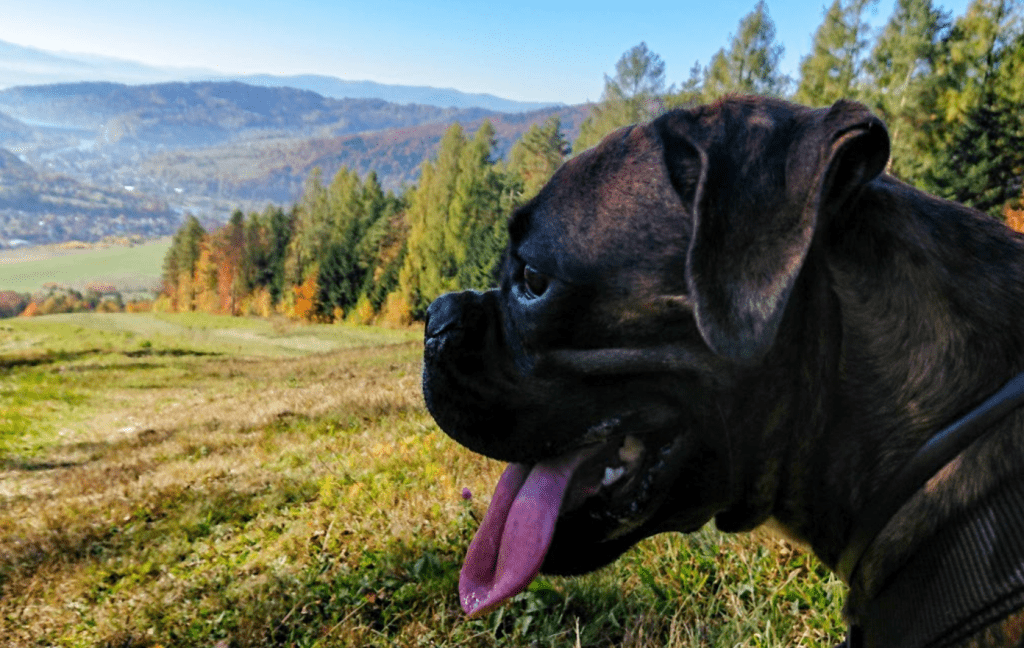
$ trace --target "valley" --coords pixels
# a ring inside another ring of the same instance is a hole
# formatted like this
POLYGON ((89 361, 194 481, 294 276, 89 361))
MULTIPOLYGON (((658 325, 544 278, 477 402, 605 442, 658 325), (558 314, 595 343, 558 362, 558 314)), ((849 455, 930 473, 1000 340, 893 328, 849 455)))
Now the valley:
POLYGON ((140 235, 151 237, 173 233, 188 213, 212 224, 225 222, 233 210, 260 210, 270 203, 288 205, 298 198, 311 171, 318 167, 327 178, 346 166, 363 176, 374 171, 385 188, 397 191, 416 183, 422 162, 434 154, 446 128, 457 121, 471 133, 487 119, 496 127, 496 150, 503 156, 528 128, 558 114, 569 137, 575 137, 589 106, 555 106, 508 114, 486 109, 390 103, 381 99, 330 98, 309 90, 251 85, 231 80, 132 85, 92 82, 13 87, 0 91, 0 247, 54 243, 70 240, 96 241, 108 236, 140 235))

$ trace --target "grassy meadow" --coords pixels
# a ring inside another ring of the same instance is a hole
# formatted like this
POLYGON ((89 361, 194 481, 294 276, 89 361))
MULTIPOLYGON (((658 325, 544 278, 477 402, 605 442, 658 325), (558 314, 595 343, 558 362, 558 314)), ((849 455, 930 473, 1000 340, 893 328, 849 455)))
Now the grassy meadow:
POLYGON ((610 567, 581 579, 540 578, 511 604, 481 619, 467 620, 458 607, 456 586, 461 560, 503 466, 462 450, 438 429, 424 409, 419 388, 421 340, 417 332, 205 316, 128 314, 76 314, 0 321, 0 643, 6 647, 205 648, 375 646, 687 646, 832 646, 841 639, 842 586, 812 556, 768 536, 725 536, 709 528, 690 536, 665 535, 647 540, 610 567))
POLYGON ((43 290, 45 284, 54 283, 83 291, 92 283, 112 286, 117 291, 125 294, 153 290, 159 287, 164 258, 170 246, 170 238, 164 238, 132 246, 114 245, 80 249, 66 249, 59 246, 44 246, 0 251, 0 290, 9 290, 21 293, 35 293, 43 290))

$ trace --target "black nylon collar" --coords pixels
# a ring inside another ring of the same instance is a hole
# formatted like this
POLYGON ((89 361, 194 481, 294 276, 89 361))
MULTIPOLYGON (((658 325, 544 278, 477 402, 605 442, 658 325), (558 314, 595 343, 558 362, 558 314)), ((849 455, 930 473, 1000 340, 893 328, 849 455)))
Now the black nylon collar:
POLYGON ((882 529, 910 497, 926 483, 935 473, 986 432, 998 420, 1024 403, 1024 371, 1011 379, 1001 389, 978 406, 928 440, 907 463, 878 499, 869 506, 855 527, 848 544, 840 556, 837 567, 838 574, 852 584, 862 556, 882 529))
MULTIPOLYGON (((921 599, 926 592, 935 602, 928 610, 940 610, 945 623, 964 624, 974 615, 982 621, 993 622, 1024 604, 1024 533, 1007 533, 1008 528, 1024 531, 1024 482, 1017 481, 990 498, 984 505, 980 515, 959 522, 955 528, 943 532, 922 549, 922 557, 915 557, 868 606, 867 619, 877 618, 870 632, 886 634, 908 618, 905 612, 892 616, 894 609, 905 610, 899 604, 921 599), (996 561, 1005 568, 1012 565, 1015 580, 999 577, 994 580, 991 569, 976 570, 978 560, 996 561), (952 588, 934 581, 929 585, 921 581, 922 575, 947 570, 957 582, 952 588), (891 585, 903 581, 906 592, 891 585), (941 558, 956 555, 952 565, 941 558), (1001 542, 992 545, 997 534, 1001 542), (993 560, 992 546, 998 547, 993 560), (1005 537, 1016 538, 1007 543, 1005 537)), ((838 561, 837 572, 852 584, 862 557, 882 529, 908 499, 940 469, 988 431, 996 421, 1024 403, 1024 375, 1023 371, 1010 380, 994 395, 931 438, 908 462, 879 499, 870 505, 855 527, 851 539, 838 561)), ((850 648, 876 644, 871 637, 865 644, 864 628, 852 627, 844 645, 850 648)), ((909 636, 901 631, 897 633, 922 645, 930 643, 924 634, 938 627, 927 623, 909 636)))
POLYGON ((1024 606, 1024 480, 1015 475, 998 485, 997 489, 966 514, 951 520, 913 556, 909 562, 892 575, 880 592, 865 605, 860 633, 863 648, 942 648, 958 645, 1024 606))

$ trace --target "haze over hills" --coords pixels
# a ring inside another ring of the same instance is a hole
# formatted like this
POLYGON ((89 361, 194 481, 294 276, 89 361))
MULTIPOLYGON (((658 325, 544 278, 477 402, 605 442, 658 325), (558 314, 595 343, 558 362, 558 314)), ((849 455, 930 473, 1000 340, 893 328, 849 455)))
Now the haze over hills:
POLYGON ((14 240, 41 243, 127 234, 160 235, 174 231, 186 212, 211 221, 224 220, 234 208, 261 209, 269 202, 287 204, 297 199, 311 170, 319 166, 327 179, 344 165, 363 175, 374 170, 386 188, 397 190, 416 181, 421 163, 435 152, 445 130, 456 121, 472 133, 486 118, 496 126, 499 152, 503 154, 528 127, 558 113, 571 139, 587 113, 585 107, 515 101, 448 88, 391 85, 314 75, 281 76, 259 75, 229 77, 208 69, 162 68, 114 58, 42 50, 0 41, 0 248, 14 240))
POLYGON ((524 112, 561 105, 557 103, 520 102, 480 93, 464 93, 456 89, 382 84, 363 80, 345 80, 334 77, 315 75, 278 76, 272 75, 225 75, 209 69, 155 67, 127 60, 89 55, 51 52, 0 41, 0 89, 16 86, 101 81, 129 84, 151 84, 174 81, 240 81, 250 85, 272 87, 287 87, 312 91, 328 98, 382 99, 391 103, 408 104, 413 103, 449 108, 480 108, 501 112, 524 112))
POLYGON ((416 182, 422 161, 434 154, 445 130, 456 121, 471 133, 487 118, 496 126, 497 151, 502 156, 529 126, 558 114, 568 137, 573 138, 589 109, 585 106, 544 108, 529 112, 503 113, 481 108, 446 108, 422 104, 397 104, 378 99, 334 99, 309 90, 249 85, 234 80, 129 85, 109 82, 85 82, 15 87, 0 91, 0 151, 7 163, 0 170, 0 247, 14 238, 34 243, 128 234, 159 235, 174 231, 185 213, 193 213, 209 221, 224 221, 233 209, 262 209, 269 202, 287 205, 297 199, 311 170, 317 166, 328 179, 344 165, 364 175, 374 170, 385 187, 396 190, 416 182))

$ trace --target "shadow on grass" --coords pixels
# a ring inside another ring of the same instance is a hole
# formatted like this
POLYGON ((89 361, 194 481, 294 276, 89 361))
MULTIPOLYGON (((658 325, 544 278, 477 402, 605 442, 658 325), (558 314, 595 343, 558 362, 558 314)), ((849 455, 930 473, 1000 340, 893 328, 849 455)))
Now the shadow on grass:
MULTIPOLYGON (((34 367, 58 363, 71 362, 92 356, 106 355, 114 352, 109 349, 92 348, 84 350, 68 351, 51 351, 13 356, 0 356, 0 371, 26 367, 34 367)), ((199 357, 224 355, 218 352, 214 352, 180 348, 160 349, 146 349, 115 352, 130 358, 155 357, 180 357, 184 356, 199 357)), ((111 368, 110 364, 84 367, 70 367, 71 370, 80 371, 111 368)), ((136 368, 150 368, 157 365, 143 365, 136 368)))
POLYGON ((74 361, 89 356, 104 353, 102 349, 94 348, 77 351, 52 351, 41 353, 12 356, 0 356, 0 371, 23 367, 31 367, 62 362, 74 361))

